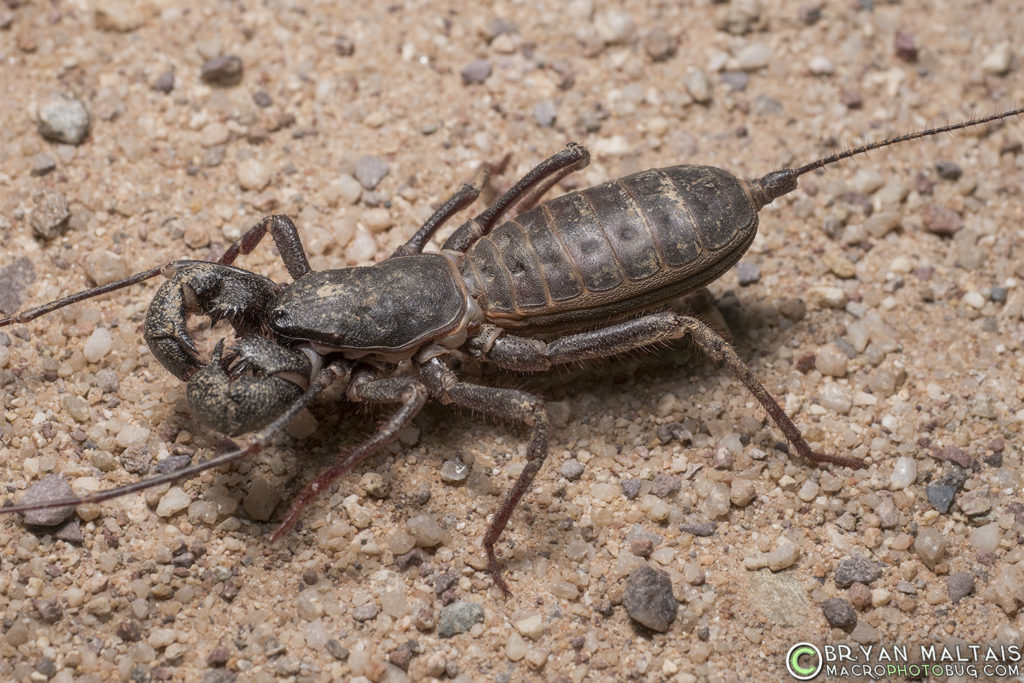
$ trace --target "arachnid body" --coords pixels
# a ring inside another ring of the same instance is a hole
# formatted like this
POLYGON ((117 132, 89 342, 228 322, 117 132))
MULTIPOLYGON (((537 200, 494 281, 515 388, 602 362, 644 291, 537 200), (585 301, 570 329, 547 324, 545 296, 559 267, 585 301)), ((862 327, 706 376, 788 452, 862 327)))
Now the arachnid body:
MULTIPOLYGON (((187 397, 197 418, 229 436, 255 431, 245 447, 171 473, 77 499, 47 502, 46 508, 100 501, 153 485, 188 477, 256 452, 309 402, 340 380, 350 401, 401 406, 380 428, 302 490, 273 537, 285 532, 319 491, 397 437, 430 398, 526 425, 531 431, 525 467, 499 509, 483 540, 494 581, 507 592, 494 547, 516 506, 540 470, 548 451, 548 420, 542 399, 527 392, 468 383, 456 375, 448 361, 454 353, 472 356, 512 371, 529 372, 615 355, 689 336, 706 355, 728 367, 758 400, 799 454, 808 461, 862 468, 860 460, 814 453, 798 429, 726 341, 700 319, 666 310, 667 303, 713 282, 741 258, 756 235, 759 209, 796 188, 799 175, 882 146, 1021 114, 1019 110, 892 138, 746 182, 712 166, 678 166, 646 171, 534 205, 505 223, 500 220, 514 205, 535 200, 565 175, 588 164, 589 154, 575 143, 540 164, 480 214, 457 229, 437 253, 422 253, 429 239, 450 217, 476 200, 484 178, 463 186, 387 259, 372 266, 312 271, 292 220, 282 216, 266 217, 230 246, 218 262, 176 261, 2 320, 0 326, 31 320, 54 309, 163 274, 165 278, 145 316, 144 337, 157 360, 188 386, 187 397), (285 285, 232 265, 239 256, 251 252, 269 231, 294 282, 285 285), (201 359, 185 325, 192 313, 230 321, 238 338, 229 349, 221 339, 208 362, 201 359)), ((7 513, 44 506, 29 504, 4 508, 7 513)))

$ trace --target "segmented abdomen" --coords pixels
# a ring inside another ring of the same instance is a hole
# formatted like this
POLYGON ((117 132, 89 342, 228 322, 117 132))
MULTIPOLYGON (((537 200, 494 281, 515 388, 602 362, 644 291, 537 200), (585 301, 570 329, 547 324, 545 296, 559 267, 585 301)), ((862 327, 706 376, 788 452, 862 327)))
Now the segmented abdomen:
POLYGON ((746 250, 756 233, 757 217, 744 183, 721 169, 703 166, 679 166, 650 170, 552 199, 500 225, 472 245, 460 267, 469 292, 477 298, 488 319, 504 327, 540 329, 602 321, 673 298, 709 283, 734 264, 746 250))

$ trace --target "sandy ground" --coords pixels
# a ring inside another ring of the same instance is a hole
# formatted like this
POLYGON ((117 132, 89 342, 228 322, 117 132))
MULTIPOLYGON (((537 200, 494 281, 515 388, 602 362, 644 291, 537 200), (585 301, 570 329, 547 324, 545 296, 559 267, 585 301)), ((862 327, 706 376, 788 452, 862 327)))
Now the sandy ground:
MULTIPOLYGON (((729 680, 785 677, 784 653, 799 640, 821 645, 1017 644, 1024 639, 1021 473, 1024 125, 1019 118, 1003 125, 896 146, 803 178, 801 189, 762 211, 760 234, 741 265, 710 287, 742 355, 820 451, 866 459, 866 470, 817 468, 787 457, 778 431, 738 381, 679 347, 546 377, 483 376, 482 381, 530 389, 552 402, 551 456, 500 543, 513 596, 504 600, 484 570, 480 538, 524 460, 525 432, 441 406, 428 406, 399 444, 347 477, 304 512, 301 528, 272 546, 266 537, 304 482, 373 427, 382 415, 328 396, 256 458, 183 484, 80 509, 62 531, 26 529, 16 517, 0 522, 0 678, 17 680, 462 680, 729 680), (643 563, 668 573, 679 610, 666 633, 647 631, 622 607, 627 573, 643 563), (477 603, 483 618, 450 638, 438 624, 460 603, 477 603), (445 461, 469 465, 465 482, 448 482, 445 461), (706 522, 718 522, 710 537, 690 533, 706 522)), ((246 227, 271 211, 295 217, 315 269, 382 259, 483 163, 493 169, 489 198, 572 139, 588 145, 594 160, 570 181, 580 187, 652 167, 689 163, 720 166, 744 178, 803 163, 864 140, 1005 109, 1024 102, 1021 12, 1015 2, 789 3, 500 2, 469 12, 465 3, 7 2, 0 6, 0 301, 4 314, 176 258, 213 258, 246 227), (36 118, 57 93, 79 99, 90 113, 91 131, 78 145, 44 140, 36 118), (220 55, 237 55, 245 71, 235 85, 204 83, 202 64, 220 55), (388 170, 373 190, 365 172, 388 170)), ((170 457, 207 458, 225 445, 189 415, 182 385, 154 360, 142 340, 141 321, 156 284, 149 283, 72 307, 0 335, 0 498, 11 500, 45 474, 60 473, 80 492, 135 481, 170 457)), ((288 276, 269 243, 239 263, 282 281, 288 276)))

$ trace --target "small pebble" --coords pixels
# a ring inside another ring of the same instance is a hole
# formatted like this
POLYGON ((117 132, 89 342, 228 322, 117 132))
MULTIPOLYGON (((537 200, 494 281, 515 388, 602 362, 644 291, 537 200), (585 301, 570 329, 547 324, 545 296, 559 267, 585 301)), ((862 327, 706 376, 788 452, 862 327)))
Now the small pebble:
POLYGON ((683 84, 686 89, 688 94, 699 104, 706 104, 711 101, 712 95, 712 87, 709 79, 705 72, 695 69, 690 69, 683 78, 683 84))
POLYGON ((242 60, 234 55, 220 55, 206 60, 201 67, 201 79, 208 84, 219 86, 232 86, 241 82, 244 70, 242 60))
POLYGON ((440 477, 442 481, 452 484, 457 484, 465 481, 471 472, 471 468, 459 460, 447 460, 442 465, 440 471, 440 477))
POLYGON ((858 582, 854 582, 848 589, 848 594, 851 604, 858 609, 863 609, 871 604, 871 590, 866 586, 858 582))
POLYGON ((640 491, 642 484, 641 480, 637 479, 628 479, 620 481, 620 486, 623 494, 627 499, 632 500, 636 498, 640 491))
POLYGON ((965 515, 972 517, 985 514, 991 510, 992 506, 991 496, 987 486, 983 486, 972 490, 968 493, 960 497, 957 501, 958 506, 965 515))
POLYGON ((61 192, 48 188, 42 188, 32 193, 32 206, 29 216, 29 222, 35 235, 40 238, 48 240, 58 237, 66 231, 71 215, 68 200, 61 192))
POLYGON ((820 490, 819 485, 813 481, 807 479, 797 492, 798 498, 805 502, 811 502, 816 498, 820 490))
POLYGON ((557 106, 555 102, 549 99, 545 99, 537 103, 534 107, 533 114, 538 125, 542 128, 548 128, 554 125, 557 115, 557 106))
POLYGON ((373 601, 358 606, 353 610, 352 615, 353 619, 358 622, 364 622, 374 619, 379 614, 380 610, 379 606, 373 601))
POLYGON ((260 477, 255 477, 252 482, 242 504, 242 508, 249 517, 255 521, 268 522, 280 501, 280 495, 277 489, 271 486, 267 481, 260 477))
POLYGON ((666 632, 675 618, 678 605, 673 593, 672 584, 668 574, 645 565, 632 570, 627 579, 622 599, 623 604, 630 618, 648 628, 658 632, 666 632))
POLYGON ((169 517, 187 508, 191 502, 190 496, 179 486, 175 486, 171 488, 161 497, 156 509, 156 514, 160 517, 169 517))
POLYGON ((758 42, 748 44, 741 48, 736 57, 739 68, 744 71, 755 71, 766 67, 771 62, 772 56, 771 48, 765 43, 758 42))
POLYGON ((365 494, 373 498, 380 499, 386 499, 389 495, 391 491, 391 481, 388 477, 376 472, 367 472, 360 478, 359 487, 365 494))
POLYGON ((733 505, 739 508, 745 507, 751 503, 757 495, 757 491, 754 482, 748 479, 740 478, 734 478, 730 487, 730 500, 733 505))
POLYGON ((988 73, 996 75, 1004 75, 1010 72, 1013 62, 1013 49, 1009 41, 996 45, 983 59, 981 63, 981 68, 988 73))
POLYGON ((856 612, 853 606, 847 600, 840 598, 831 598, 822 603, 822 609, 825 617, 831 627, 841 629, 848 632, 852 631, 857 624, 858 620, 856 612))
POLYGON ((930 527, 926 527, 919 530, 914 542, 914 549, 920 559, 929 569, 934 570, 938 564, 944 560, 948 540, 938 531, 930 527))
POLYGON ((437 623, 437 635, 442 638, 448 638, 466 632, 476 623, 484 621, 484 610, 479 604, 466 601, 456 601, 442 608, 437 623))
POLYGON ((329 654, 339 661, 344 661, 348 659, 350 653, 348 649, 342 646, 340 642, 334 639, 330 639, 325 643, 325 648, 329 654))
POLYGON ((666 498, 675 494, 682 488, 682 480, 680 476, 658 473, 652 481, 650 493, 660 498, 666 498))
POLYGON ((749 82, 749 75, 743 71, 724 71, 720 77, 722 82, 734 92, 740 92, 746 89, 749 82))
POLYGON ((748 261, 740 261, 736 267, 736 273, 740 286, 748 286, 757 283, 761 277, 760 267, 755 263, 748 261))
POLYGON ((962 168, 956 163, 948 161, 938 161, 934 166, 939 177, 945 180, 954 181, 958 180, 962 175, 962 168))
POLYGON ((878 642, 880 638, 878 630, 866 621, 860 621, 850 634, 850 638, 861 645, 865 645, 878 642))
POLYGON ((799 550, 796 545, 791 542, 787 539, 783 538, 779 543, 777 547, 765 556, 764 560, 769 569, 774 572, 777 572, 790 567, 796 562, 799 557, 799 550))
POLYGON ((96 285, 104 285, 122 279, 128 275, 128 269, 127 262, 123 256, 107 250, 99 250, 88 253, 83 264, 87 275, 96 285))
POLYGON ((76 98, 59 94, 55 94, 40 105, 38 112, 37 127, 41 135, 47 139, 58 142, 74 145, 80 144, 88 133, 91 121, 90 115, 84 103, 76 98))
POLYGON ((847 374, 848 366, 848 358, 839 348, 832 344, 823 346, 814 354, 815 368, 824 375, 834 377, 842 377, 847 374))
POLYGON ((355 45, 352 39, 343 35, 338 35, 334 41, 334 48, 337 55, 345 57, 354 55, 355 45))
POLYGON ((608 10, 596 16, 594 22, 599 35, 605 44, 624 44, 631 40, 636 30, 636 25, 633 19, 627 12, 619 10, 608 10))
POLYGON ((857 582, 868 586, 882 575, 882 569, 878 564, 858 555, 850 555, 839 560, 835 571, 834 580, 837 587, 846 588, 857 582))
MULTIPOLYGON (((70 485, 61 475, 49 474, 30 486, 20 500, 19 504, 28 504, 48 502, 73 497, 74 493, 70 485)), ((49 527, 60 525, 74 513, 74 506, 27 511, 22 513, 25 525, 49 527)))
POLYGON ((245 190, 258 191, 262 190, 269 184, 271 177, 270 169, 266 165, 254 158, 249 158, 239 163, 236 167, 236 175, 240 186, 245 190))
POLYGON ((925 488, 926 497, 933 508, 942 514, 948 514, 955 496, 962 486, 966 478, 962 469, 955 467, 951 472, 936 480, 925 488))
POLYGON ((513 662, 517 662, 521 660, 526 656, 528 649, 526 642, 518 632, 512 632, 506 642, 505 650, 505 654, 508 659, 513 662))
POLYGON ((987 602, 997 605, 1009 616, 1016 614, 1024 604, 1024 571, 1019 564, 1013 565, 1004 564, 999 569, 995 577, 981 595, 987 602))
POLYGON ((160 73, 160 74, 152 83, 151 87, 154 91, 166 94, 171 92, 174 88, 175 84, 175 72, 173 68, 169 68, 160 73))
POLYGON ((998 549, 1001 538, 1001 535, 998 523, 993 522, 979 527, 971 531, 969 539, 972 546, 981 552, 994 552, 998 549))
POLYGON ((972 574, 965 572, 957 572, 949 575, 946 580, 949 599, 955 603, 974 592, 975 586, 975 580, 972 574))
POLYGON ((88 362, 93 363, 98 362, 109 353, 112 347, 112 335, 107 329, 100 327, 96 327, 85 343, 82 351, 85 358, 88 362))
POLYGON ((576 481, 581 477, 584 471, 584 465, 576 459, 570 459, 563 462, 559 468, 559 474, 566 479, 570 481, 576 481))
POLYGON ((717 527, 717 523, 713 522, 699 522, 695 523, 680 523, 679 530, 684 533, 688 533, 698 537, 709 537, 713 535, 717 527))
POLYGON ((894 37, 894 53, 901 59, 907 62, 915 62, 918 57, 918 49, 914 37, 910 34, 901 31, 897 31, 894 37))
POLYGON ((147 427, 140 425, 136 425, 126 424, 120 428, 115 437, 115 441, 119 448, 126 449, 141 448, 149 437, 151 430, 147 427))
POLYGON ((890 489, 895 490, 901 490, 906 488, 915 482, 917 477, 917 463, 914 458, 906 456, 900 456, 896 461, 890 479, 890 489))
POLYGON ((513 618, 513 625, 520 634, 533 640, 538 640, 545 634, 545 628, 543 615, 538 612, 532 611, 517 614, 513 618))
POLYGON ((411 535, 415 538, 417 546, 423 548, 431 548, 439 545, 443 543, 447 540, 447 533, 432 515, 426 514, 420 514, 409 519, 407 523, 407 527, 411 535))
POLYGON ((484 59, 476 59, 471 62, 461 70, 460 74, 464 85, 479 84, 484 82, 492 73, 492 68, 490 62, 484 59))
POLYGON ((818 76, 825 76, 832 75, 835 71, 835 66, 833 62, 826 57, 818 55, 812 58, 809 64, 809 70, 811 74, 818 76))
POLYGON ((928 231, 943 236, 951 236, 963 228, 963 220, 959 213, 949 208, 931 203, 926 203, 921 210, 921 215, 924 227, 928 231))
POLYGON ((354 175, 365 190, 374 190, 377 186, 389 172, 389 165, 376 156, 368 155, 361 157, 356 161, 354 175))
POLYGON ((48 174, 56 168, 56 161, 50 155, 43 153, 38 153, 29 158, 30 173, 34 176, 42 176, 48 174))
POLYGON ((657 62, 664 61, 670 58, 675 54, 678 42, 676 38, 669 33, 664 28, 659 26, 654 28, 644 37, 643 42, 644 49, 646 53, 653 61, 657 62))
POLYGON ((730 507, 730 492, 729 485, 719 482, 713 486, 703 503, 702 508, 709 518, 714 519, 720 518, 728 514, 730 507))

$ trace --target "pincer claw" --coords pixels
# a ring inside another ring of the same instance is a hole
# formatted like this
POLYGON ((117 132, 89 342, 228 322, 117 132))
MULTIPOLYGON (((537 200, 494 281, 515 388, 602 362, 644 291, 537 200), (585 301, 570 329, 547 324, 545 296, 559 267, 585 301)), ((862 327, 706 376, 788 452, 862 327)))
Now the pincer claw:
POLYGON ((243 337, 229 352, 229 358, 225 360, 223 338, 216 344, 210 362, 194 373, 188 383, 186 394, 193 414, 205 424, 229 436, 234 436, 255 430, 282 414, 286 408, 303 394, 312 371, 310 360, 304 353, 280 346, 262 337, 243 337))

